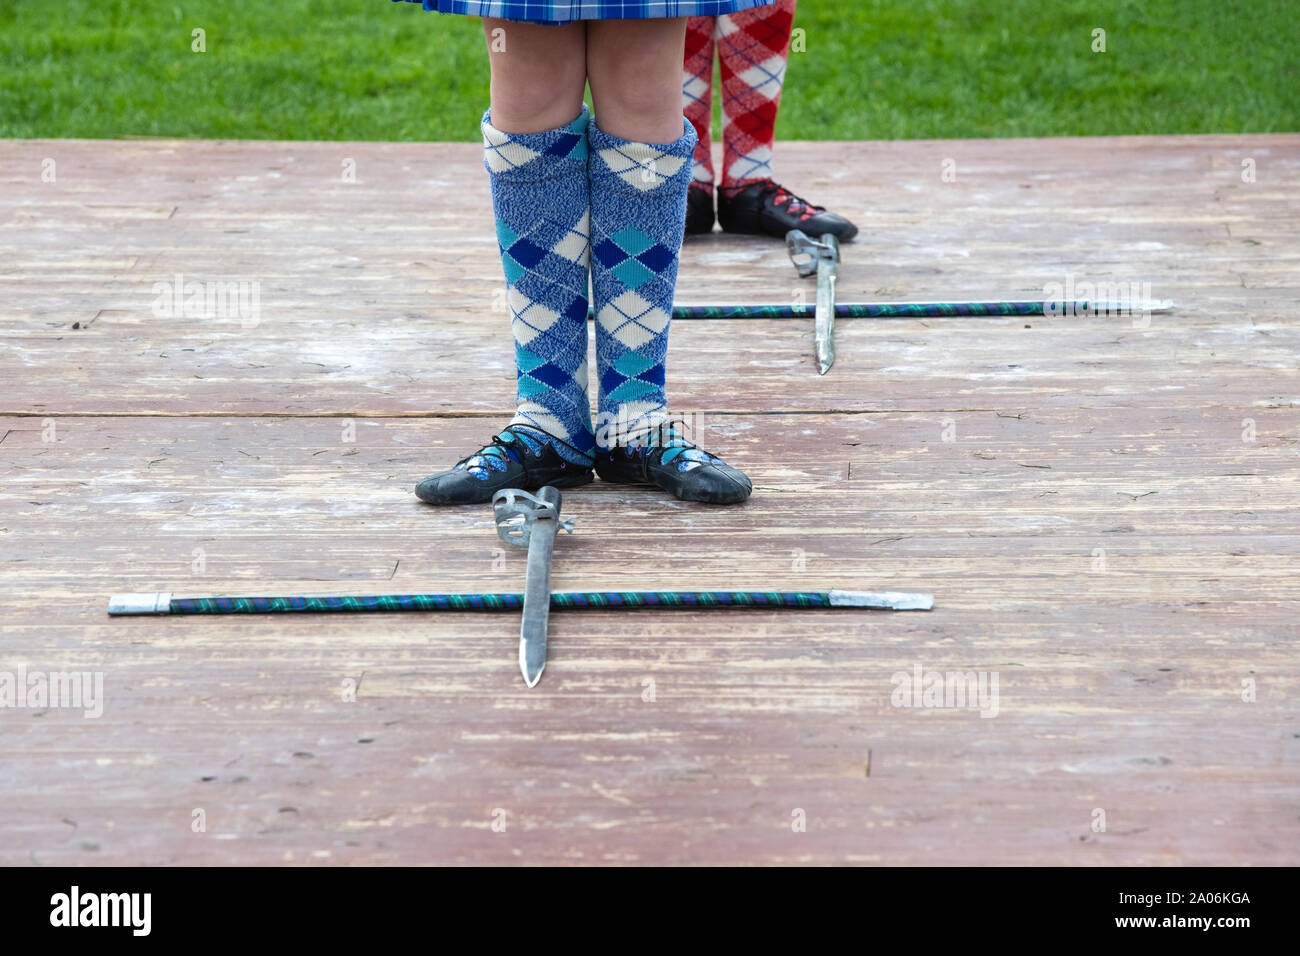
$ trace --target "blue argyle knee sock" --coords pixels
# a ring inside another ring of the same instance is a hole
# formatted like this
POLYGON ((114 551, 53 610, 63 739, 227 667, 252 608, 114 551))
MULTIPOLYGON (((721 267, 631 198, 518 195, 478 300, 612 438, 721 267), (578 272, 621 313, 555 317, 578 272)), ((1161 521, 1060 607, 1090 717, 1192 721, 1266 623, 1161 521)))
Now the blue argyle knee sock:
POLYGON ((579 117, 565 127, 533 134, 509 134, 493 128, 488 111, 482 122, 486 167, 489 172, 497 235, 507 283, 517 369, 516 412, 510 428, 535 435, 543 432, 561 440, 549 443, 568 461, 590 467, 594 445, 587 385, 589 238, 589 194, 586 129, 591 117, 585 105, 579 117))
POLYGON ((663 424, 666 418, 665 363, 680 247, 682 242, 688 186, 692 176, 692 154, 698 136, 691 125, 683 120, 684 135, 674 143, 659 145, 632 142, 607 134, 593 121, 588 130, 590 149, 592 273, 596 316, 596 348, 599 383, 598 442, 603 445, 627 443, 611 434, 633 437, 663 424))

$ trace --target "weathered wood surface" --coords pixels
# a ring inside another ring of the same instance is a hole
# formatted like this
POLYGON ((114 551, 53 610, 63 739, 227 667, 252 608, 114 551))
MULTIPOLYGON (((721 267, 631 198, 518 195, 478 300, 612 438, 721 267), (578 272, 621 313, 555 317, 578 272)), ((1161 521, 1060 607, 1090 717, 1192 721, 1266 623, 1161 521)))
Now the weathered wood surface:
MULTIPOLYGON (((114 143, 7 143, 3 207, 6 260, 0 267, 0 309, 28 375, 6 387, 2 411, 113 414, 494 414, 514 397, 506 314, 491 309, 502 282, 480 154, 473 145, 151 142, 114 143), (236 318, 156 317, 154 283, 173 283, 177 275, 204 282, 259 282, 259 313, 253 328, 236 318), (44 159, 55 160, 55 183, 40 181, 44 159), (341 181, 347 160, 355 162, 356 183, 341 181)), ((1261 373, 1287 396, 1300 389, 1295 363, 1270 360, 1300 352, 1300 334, 1275 307, 1300 299, 1300 249, 1294 241, 1300 164, 1294 136, 867 144, 783 144, 780 159, 791 183, 851 214, 865 229, 843 258, 840 300, 1037 298, 1047 283, 1150 283, 1151 295, 1179 302, 1178 318, 1155 314, 1145 329, 1126 319, 982 320, 841 322, 836 376, 811 378, 812 322, 678 323, 672 360, 674 397, 686 407, 755 410, 1006 408, 1018 404, 1183 406, 1187 390, 1225 401, 1256 400, 1261 373), (1241 158, 1256 159, 1255 183, 1241 182, 1241 158), (956 160, 956 182, 940 181, 945 157, 956 160), (714 373, 745 383, 719 391, 714 373), (1011 367, 1011 352, 1034 359, 1011 367)), ((718 235, 689 241, 678 294, 681 301, 788 301, 801 289, 811 302, 813 283, 798 279, 781 244, 718 235)))
MULTIPOLYGON (((463 145, 11 141, 0 145, 0 671, 102 671, 104 715, 51 707, 0 709, 0 863, 744 862, 1294 864, 1300 859, 1296 623, 1300 600, 1298 335, 1300 136, 873 144, 783 144, 778 158, 789 185, 858 217, 865 236, 845 251, 841 299, 1032 297, 1049 281, 1144 282, 1180 307, 1143 327, 1107 318, 841 322, 835 370, 816 376, 808 322, 678 323, 669 373, 679 408, 704 413, 707 444, 752 474, 756 495, 741 508, 711 509, 599 483, 565 494, 579 531, 558 545, 554 587, 888 587, 934 591, 934 612, 590 612, 553 615, 550 665, 531 692, 518 677, 514 615, 408 615, 107 619, 110 592, 256 593, 520 590, 524 554, 500 552, 487 509, 434 511, 410 496, 412 482, 481 442, 505 419, 511 395, 504 317, 489 308, 500 281, 477 150, 463 145), (262 283, 258 324, 154 316, 150 286, 172 276, 262 283), (999 713, 892 707, 892 675, 915 668, 997 673, 999 713), (41 159, 56 159, 56 182, 40 182, 41 159), (355 159, 358 183, 340 182, 342 160, 355 159), (957 182, 939 180, 946 157, 957 160, 957 182), (1240 181, 1245 157, 1256 159, 1256 182, 1240 181)), ((785 300, 799 287, 780 244, 718 235, 687 244, 681 301, 785 300)))

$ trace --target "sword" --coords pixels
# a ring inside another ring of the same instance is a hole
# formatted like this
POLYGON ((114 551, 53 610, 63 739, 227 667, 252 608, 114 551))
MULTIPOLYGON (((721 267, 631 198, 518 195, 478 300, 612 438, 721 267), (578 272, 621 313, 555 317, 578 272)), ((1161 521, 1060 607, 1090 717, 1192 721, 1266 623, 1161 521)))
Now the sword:
POLYGON ((561 494, 555 487, 547 485, 539 489, 536 496, 517 489, 502 489, 492 496, 497 532, 502 541, 528 550, 519 650, 520 670, 527 686, 534 687, 540 679, 546 662, 548 620, 551 603, 550 580, 554 540, 559 527, 572 534, 573 519, 560 520, 561 494))
POLYGON ((815 337, 819 374, 826 374, 834 362, 835 282, 840 255, 838 240, 833 234, 826 234, 819 240, 814 240, 802 231, 795 229, 786 234, 787 249, 800 277, 817 276, 817 294, 815 320, 815 337))

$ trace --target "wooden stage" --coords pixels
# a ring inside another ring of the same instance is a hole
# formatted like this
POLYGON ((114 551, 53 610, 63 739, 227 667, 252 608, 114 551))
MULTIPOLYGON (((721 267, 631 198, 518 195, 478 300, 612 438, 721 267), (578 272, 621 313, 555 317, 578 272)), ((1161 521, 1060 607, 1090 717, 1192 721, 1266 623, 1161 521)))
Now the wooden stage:
MULTIPOLYGON (((864 233, 844 250, 839 301, 1041 298, 1046 283, 1143 283, 1178 310, 1148 318, 841 320, 834 370, 816 375, 810 321, 678 322, 668 368, 674 409, 703 415, 706 445, 751 473, 757 490, 745 506, 718 509, 599 483, 565 495, 578 532, 557 545, 555 589, 780 587, 932 590, 934 612, 590 612, 553 615, 549 667, 536 690, 525 689, 516 664, 517 616, 448 614, 108 619, 111 592, 258 593, 521 590, 525 555, 499 552, 488 507, 437 511, 413 498, 413 483, 476 448, 508 419, 514 372, 481 152, 474 144, 8 141, 0 143, 0 674, 102 673, 103 716, 27 700, 0 711, 0 864, 612 863, 1281 864, 1300 864, 1300 470, 1300 135, 1149 138, 781 144, 777 171, 792 188, 855 217, 864 233), (892 706, 896 673, 996 675, 999 711, 892 706), (183 282, 257 283, 257 315, 185 316, 157 290, 183 282)), ((787 301, 802 287, 779 241, 717 235, 687 241, 678 296, 681 302, 787 301)))

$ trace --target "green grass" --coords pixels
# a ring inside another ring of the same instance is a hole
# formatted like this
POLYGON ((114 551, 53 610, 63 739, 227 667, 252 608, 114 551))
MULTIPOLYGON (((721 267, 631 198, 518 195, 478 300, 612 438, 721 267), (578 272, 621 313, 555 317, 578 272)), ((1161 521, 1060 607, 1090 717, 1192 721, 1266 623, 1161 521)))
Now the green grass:
MULTIPOLYGON (((795 26, 805 31, 806 52, 793 54, 777 130, 781 139, 864 139, 1294 131, 1300 128, 1294 0, 1133 0, 801 0, 795 26), (1095 28, 1106 30, 1106 53, 1091 51, 1095 28)), ((0 12, 0 137, 88 137, 154 136, 342 140, 474 140, 489 90, 481 28, 475 19, 427 14, 414 4, 372 0, 198 0, 172 4, 135 0, 2 0, 0 12), (191 52, 193 29, 206 31, 206 53, 191 52)))

